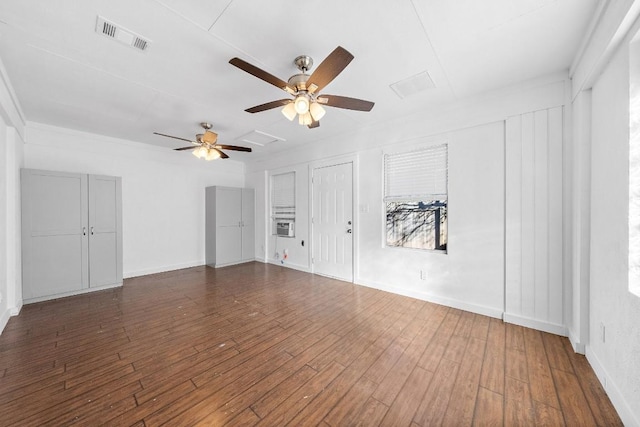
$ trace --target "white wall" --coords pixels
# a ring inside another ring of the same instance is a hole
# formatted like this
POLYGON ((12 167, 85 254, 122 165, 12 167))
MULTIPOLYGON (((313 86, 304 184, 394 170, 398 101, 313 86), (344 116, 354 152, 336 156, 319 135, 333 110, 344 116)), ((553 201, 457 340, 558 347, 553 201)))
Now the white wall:
POLYGON ((504 283, 503 279, 504 257, 504 123, 496 122, 402 144, 394 144, 393 148, 367 150, 359 152, 359 184, 358 191, 359 205, 368 207, 365 213, 360 212, 356 222, 359 252, 356 282, 363 284, 500 318, 503 309, 504 283), (448 197, 448 244, 447 253, 384 247, 383 165, 382 158, 384 151, 409 151, 444 142, 448 143, 449 182, 448 197), (426 272, 426 279, 421 281, 420 270, 426 272))
POLYGON ((506 289, 504 317, 506 321, 555 333, 565 335, 563 294, 563 203, 562 199, 563 183, 563 106, 509 117, 506 123, 506 208, 505 271, 506 289))
POLYGON ((629 58, 626 40, 620 47, 592 88, 591 216, 590 277, 590 337, 586 353, 589 360, 599 376, 624 421, 629 425, 640 425, 640 297, 630 293, 628 285, 628 209, 629 109, 629 58), (601 335, 601 326, 605 327, 604 341, 601 335))
MULTIPOLYGON (((271 156, 248 165, 248 185, 256 189, 257 218, 268 218, 268 174, 297 170, 297 228, 293 254, 290 248, 289 267, 305 269, 310 255, 311 242, 306 239, 304 251, 300 245, 301 238, 311 238, 311 228, 303 229, 300 218, 309 219, 309 171, 316 164, 338 163, 346 158, 355 159, 355 261, 355 282, 500 318, 505 310, 505 123, 509 117, 541 111, 555 108, 550 122, 552 142, 544 141, 544 156, 525 158, 527 165, 538 164, 538 170, 529 177, 535 185, 518 191, 528 200, 543 195, 551 202, 559 203, 559 209, 544 210, 545 204, 540 202, 538 230, 542 236, 558 233, 537 246, 526 240, 526 249, 537 250, 539 260, 557 256, 558 260, 542 268, 536 280, 540 303, 529 317, 539 320, 534 325, 563 333, 562 256, 562 141, 563 133, 562 106, 566 99, 566 81, 563 76, 549 76, 519 86, 480 96, 448 108, 388 122, 341 137, 304 145, 299 150, 289 150, 286 156, 271 156), (384 152, 410 150, 444 142, 449 142, 449 238, 448 253, 444 253, 384 247, 383 236, 384 229, 382 156, 384 152), (426 272, 426 280, 419 279, 421 270, 426 272), (552 167, 542 164, 551 158, 552 167), (548 183, 558 181, 558 189, 548 183), (298 194, 302 188, 307 194, 298 194), (551 285, 544 281, 552 278, 551 285)), ((274 250, 274 239, 269 234, 268 226, 264 224, 256 237, 256 255, 264 247, 270 252, 274 250)), ((519 157, 510 168, 520 171, 522 165, 519 157)), ((272 254, 267 252, 267 259, 275 263, 272 254)), ((278 248, 282 249, 283 239, 278 239, 278 248)))
POLYGON ((260 200, 256 207, 256 215, 257 221, 262 221, 260 230, 256 235, 256 257, 265 261, 304 271, 310 271, 309 229, 309 210, 310 206, 309 193, 309 164, 295 164, 282 168, 269 170, 268 173, 258 172, 252 174, 253 179, 248 179, 247 186, 254 188, 254 185, 260 187, 261 191, 256 191, 256 200, 260 200), (296 204, 295 229, 295 238, 279 237, 272 234, 272 228, 270 206, 269 202, 270 182, 270 176, 289 172, 295 172, 295 196, 296 204), (285 249, 288 257, 284 259, 285 249))
POLYGON ((7 302, 7 295, 9 286, 7 282, 7 255, 10 249, 6 243, 8 241, 7 236, 10 231, 7 228, 7 215, 8 211, 7 192, 7 176, 6 172, 9 159, 7 157, 8 145, 7 141, 8 137, 8 128, 0 116, 0 332, 8 322, 9 312, 7 302))
POLYGON ((205 208, 204 187, 215 185, 244 187, 244 165, 230 159, 210 162, 198 161, 191 155, 157 147, 54 127, 29 123, 27 130, 27 140, 24 147, 26 168, 122 176, 123 236, 123 275, 128 277, 204 264, 205 254, 204 222, 205 208))
POLYGON ((22 305, 21 271, 20 209, 19 172, 22 162, 22 152, 24 128, 23 115, 10 83, 7 78, 3 63, 0 59, 0 292, 2 296, 0 304, 0 334, 4 328, 10 316, 18 314, 22 305))

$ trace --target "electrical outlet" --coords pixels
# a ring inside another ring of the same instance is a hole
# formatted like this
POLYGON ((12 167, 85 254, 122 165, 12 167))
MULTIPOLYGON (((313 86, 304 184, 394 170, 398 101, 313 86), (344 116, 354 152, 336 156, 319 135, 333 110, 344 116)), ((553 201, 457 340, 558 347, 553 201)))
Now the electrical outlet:
POLYGON ((603 322, 601 322, 600 325, 600 338, 602 343, 605 343, 606 341, 606 330, 605 326, 603 322))
POLYGON ((420 279, 422 280, 426 280, 427 278, 427 274, 425 270, 420 270, 420 279))

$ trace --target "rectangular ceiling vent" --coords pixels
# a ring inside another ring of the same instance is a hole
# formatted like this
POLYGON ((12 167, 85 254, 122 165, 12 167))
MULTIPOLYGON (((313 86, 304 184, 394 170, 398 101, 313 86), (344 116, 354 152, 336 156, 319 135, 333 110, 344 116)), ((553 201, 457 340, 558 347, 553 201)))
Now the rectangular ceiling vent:
POLYGON ((150 46, 150 41, 135 33, 127 29, 105 19, 104 17, 98 16, 96 26, 96 32, 134 48, 145 52, 150 46))
POLYGON ((264 132, 257 130, 251 132, 236 139, 238 140, 260 146, 265 146, 272 143, 279 141, 285 141, 285 139, 280 137, 274 136, 264 132))
POLYGON ((429 89, 435 88, 435 86, 427 71, 425 71, 397 82, 390 85, 391 89, 402 99, 414 94, 422 92, 429 89))

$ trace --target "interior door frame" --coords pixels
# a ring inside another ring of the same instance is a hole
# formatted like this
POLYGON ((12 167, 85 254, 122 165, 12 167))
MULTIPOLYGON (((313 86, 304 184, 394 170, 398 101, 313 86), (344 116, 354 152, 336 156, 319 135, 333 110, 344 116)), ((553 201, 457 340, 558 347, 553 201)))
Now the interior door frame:
POLYGON ((349 163, 352 165, 352 210, 353 220, 352 255, 352 278, 351 283, 356 283, 359 276, 358 266, 359 242, 359 208, 359 194, 357 190, 359 187, 359 158, 356 153, 351 155, 339 156, 329 158, 309 163, 308 176, 308 192, 309 196, 308 201, 309 204, 308 209, 309 215, 308 222, 310 226, 309 241, 310 246, 308 263, 311 273, 315 273, 315 267, 313 263, 314 234, 312 218, 314 210, 313 201, 314 200, 313 175, 315 169, 334 166, 349 163))

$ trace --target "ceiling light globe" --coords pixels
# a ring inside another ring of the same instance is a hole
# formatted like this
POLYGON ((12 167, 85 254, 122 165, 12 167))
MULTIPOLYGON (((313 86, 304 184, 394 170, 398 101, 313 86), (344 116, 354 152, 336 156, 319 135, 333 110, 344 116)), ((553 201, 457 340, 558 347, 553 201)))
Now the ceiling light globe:
POLYGON ((295 104, 294 102, 290 102, 281 110, 283 115, 290 121, 291 121, 295 118, 297 113, 295 108, 295 104))
POLYGON ((318 121, 325 115, 326 111, 319 103, 315 102, 312 102, 309 109, 311 115, 313 118, 313 120, 318 121))
POLYGON ((217 150, 213 149, 209 149, 206 155, 205 159, 208 161, 214 160, 220 157, 220 154, 217 150))
POLYGON ((310 113, 308 111, 307 113, 299 115, 299 124, 302 125, 308 126, 309 125, 313 122, 313 119, 310 113))
POLYGON ((308 112, 309 110, 309 100, 307 96, 305 95, 299 95, 295 100, 294 102, 295 110, 298 114, 304 114, 308 112))

